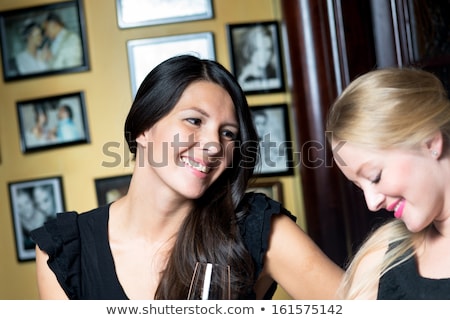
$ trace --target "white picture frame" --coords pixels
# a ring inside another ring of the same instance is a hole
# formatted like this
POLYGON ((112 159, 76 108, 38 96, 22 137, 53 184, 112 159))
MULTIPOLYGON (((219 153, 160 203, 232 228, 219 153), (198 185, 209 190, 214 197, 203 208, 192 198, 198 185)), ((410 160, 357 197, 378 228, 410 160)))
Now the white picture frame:
POLYGON ((211 0, 116 0, 118 25, 120 29, 173 23, 201 20, 212 19, 214 14, 211 0))
POLYGON ((177 55, 186 54, 191 54, 203 59, 215 60, 214 36, 212 32, 202 32, 196 33, 161 37, 129 40, 127 46, 131 86, 132 96, 134 97, 140 85, 149 72, 160 63, 167 59, 177 55))

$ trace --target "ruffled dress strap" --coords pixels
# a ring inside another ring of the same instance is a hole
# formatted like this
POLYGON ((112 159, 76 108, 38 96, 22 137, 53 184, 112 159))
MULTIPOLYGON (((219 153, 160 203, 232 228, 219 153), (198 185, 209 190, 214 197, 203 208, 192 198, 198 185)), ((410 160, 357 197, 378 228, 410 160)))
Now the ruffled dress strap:
POLYGON ((40 249, 48 254, 49 258, 47 262, 50 268, 55 274, 59 282, 69 299, 79 299, 81 293, 80 288, 81 277, 80 242, 78 225, 77 221, 78 217, 78 212, 72 212, 58 213, 56 218, 47 222, 41 227, 32 231, 31 236, 34 242, 38 245, 40 249))
MULTIPOLYGON (((281 214, 285 215, 292 219, 295 222, 297 218, 292 214, 278 202, 268 197, 262 193, 255 193, 251 192, 246 194, 238 210, 246 211, 244 217, 239 224, 240 232, 246 247, 252 257, 255 264, 255 281, 264 268, 264 258, 267 252, 269 244, 269 239, 271 228, 272 217, 281 214)), ((270 299, 276 288, 277 284, 275 282, 271 289, 267 293, 265 298, 270 299)))

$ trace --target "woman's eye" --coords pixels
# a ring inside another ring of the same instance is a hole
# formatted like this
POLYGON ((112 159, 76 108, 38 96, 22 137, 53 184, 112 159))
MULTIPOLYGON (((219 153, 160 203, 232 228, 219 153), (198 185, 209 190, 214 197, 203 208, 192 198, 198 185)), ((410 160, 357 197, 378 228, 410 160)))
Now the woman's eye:
POLYGON ((372 184, 376 184, 380 182, 381 178, 381 171, 372 181, 371 179, 372 184))
POLYGON ((226 130, 224 131, 223 131, 222 135, 230 140, 235 140, 237 138, 237 134, 232 131, 226 130))
POLYGON ((197 126, 201 124, 201 120, 197 118, 187 118, 186 121, 188 121, 190 124, 195 125, 197 126))

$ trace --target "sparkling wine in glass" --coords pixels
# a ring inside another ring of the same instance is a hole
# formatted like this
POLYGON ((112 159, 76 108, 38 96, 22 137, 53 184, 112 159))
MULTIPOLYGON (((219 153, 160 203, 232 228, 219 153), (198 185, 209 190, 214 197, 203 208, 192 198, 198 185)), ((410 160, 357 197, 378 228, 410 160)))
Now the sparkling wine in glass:
POLYGON ((196 262, 188 294, 188 300, 229 300, 231 295, 230 286, 230 266, 211 263, 196 262))

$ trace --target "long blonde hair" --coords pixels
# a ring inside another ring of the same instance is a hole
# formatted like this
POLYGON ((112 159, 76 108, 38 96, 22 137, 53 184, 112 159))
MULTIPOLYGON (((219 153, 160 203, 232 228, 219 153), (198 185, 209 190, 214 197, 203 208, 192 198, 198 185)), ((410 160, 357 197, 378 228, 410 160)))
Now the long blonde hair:
POLYGON ((343 299, 348 299, 363 298, 368 296, 371 289, 375 287, 382 276, 389 271, 413 256, 415 252, 415 248, 423 238, 426 228, 420 232, 413 233, 408 230, 403 222, 395 219, 387 222, 372 232, 353 257, 346 269, 346 271, 337 293, 338 298, 343 299), (382 263, 378 265, 372 265, 365 271, 368 276, 355 282, 355 275, 361 263, 366 256, 384 249, 387 249, 389 244, 394 244, 398 244, 388 249, 384 257, 382 263))
MULTIPOLYGON (((416 147, 433 136, 437 132, 441 132, 444 140, 443 153, 448 152, 450 137, 450 103, 447 93, 440 80, 433 74, 419 69, 411 68, 386 68, 372 71, 361 76, 353 81, 343 92, 334 103, 328 115, 327 124, 328 137, 335 142, 342 141, 349 141, 371 148, 381 149, 406 148, 410 149, 416 147)), ((339 298, 350 299, 367 295, 368 291, 375 286, 381 276, 413 255, 426 230, 415 233, 410 232, 401 220, 392 220, 371 233, 347 266, 345 275, 339 291, 339 298), (369 254, 386 248, 393 243, 397 245, 387 250, 381 265, 372 265, 363 281, 355 282, 355 273, 364 258, 369 254)))

